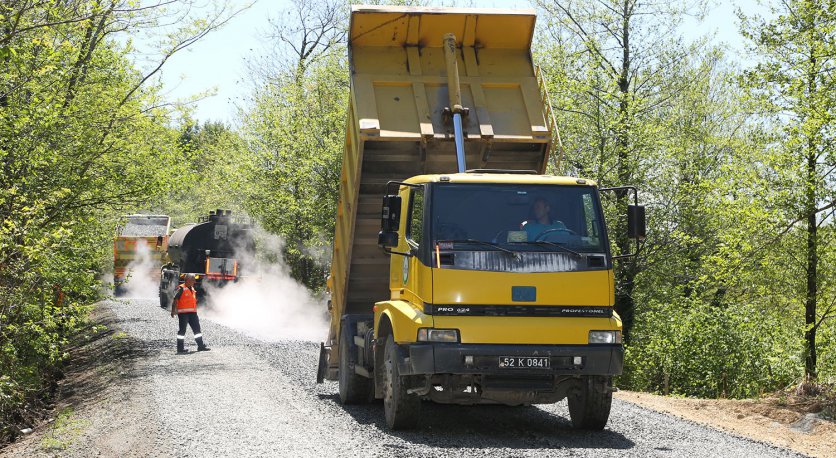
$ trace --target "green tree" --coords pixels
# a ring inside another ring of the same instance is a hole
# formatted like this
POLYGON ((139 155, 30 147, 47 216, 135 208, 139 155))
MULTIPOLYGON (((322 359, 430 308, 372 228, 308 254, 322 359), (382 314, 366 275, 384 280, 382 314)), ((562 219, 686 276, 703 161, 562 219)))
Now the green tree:
POLYGON ((148 202, 148 209, 156 213, 169 214, 172 218, 172 224, 175 228, 187 223, 193 223, 210 210, 219 209, 230 209, 236 214, 242 215, 248 212, 248 198, 257 192, 248 175, 248 163, 255 159, 240 134, 225 123, 209 121, 199 124, 190 118, 186 117, 179 122, 176 159, 178 165, 167 167, 169 173, 175 175, 172 185, 153 201, 148 202))
MULTIPOLYGON (((702 3, 653 4, 642 2, 543 3, 551 12, 536 54, 547 76, 566 149, 565 172, 598 179, 603 185, 637 184, 649 209, 649 237, 636 264, 620 267, 619 283, 632 276, 632 284, 618 285, 620 295, 629 292, 632 316, 619 308, 631 333, 622 385, 635 389, 672 392, 694 395, 744 397, 785 385, 794 378, 792 354, 797 346, 787 305, 792 300, 777 292, 787 281, 786 258, 757 248, 768 242, 776 197, 769 192, 774 177, 783 165, 771 159, 769 128, 750 116, 751 109, 737 85, 737 71, 720 52, 701 41, 684 46, 676 28, 683 14, 700 11, 702 3), (620 181, 626 169, 631 180, 620 181)), ((623 214, 623 209, 611 207, 609 218, 623 214)), ((624 226, 610 227, 618 237, 624 226)))
POLYGON ((832 237, 824 237, 819 233, 823 226, 832 227, 836 198, 836 156, 833 152, 836 112, 836 2, 816 0, 783 1, 771 10, 774 16, 770 19, 742 16, 742 32, 751 42, 760 62, 743 76, 744 83, 751 95, 761 103, 762 115, 780 131, 780 137, 772 149, 783 169, 777 171, 775 192, 779 194, 781 226, 768 249, 782 245, 796 247, 789 255, 796 262, 789 262, 786 267, 796 274, 795 278, 803 279, 804 339, 804 370, 808 380, 817 377, 817 330, 834 312, 832 299, 835 293, 823 273, 825 269, 832 272, 832 266, 821 265, 825 259, 822 254, 833 250, 832 237), (823 311, 818 304, 831 301, 823 311))
POLYGON ((298 2, 272 24, 272 35, 281 37, 283 45, 271 51, 273 64, 267 73, 260 75, 249 107, 244 111, 242 133, 254 159, 249 162, 247 174, 259 191, 250 195, 248 209, 268 230, 281 235, 285 241, 285 258, 294 277, 313 289, 323 287, 330 258, 330 246, 333 236, 341 162, 345 138, 345 123, 349 89, 345 42, 346 10, 339 2, 324 2, 316 14, 307 14, 307 2, 298 2), (304 19, 289 26, 287 17, 304 19))
MULTIPOLYGON (((670 105, 672 99, 687 89, 691 78, 679 70, 697 50, 683 45, 675 32, 685 14, 700 13, 704 6, 702 1, 662 3, 637 0, 598 0, 593 2, 543 1, 536 2, 547 14, 547 32, 555 46, 548 52, 552 62, 544 66, 549 78, 566 86, 553 88, 550 92, 557 95, 558 125, 569 127, 562 132, 569 147, 563 172, 594 178, 605 186, 643 185, 653 166, 649 156, 659 139, 657 126, 650 122, 654 113, 670 105), (670 78, 674 73, 681 78, 670 78)), ((634 290, 640 266, 632 261, 623 261, 617 266, 616 309, 623 321, 625 340, 629 339, 634 320, 635 306, 634 290)), ((619 217, 611 234, 617 248, 616 254, 631 252, 630 240, 627 236, 625 218, 619 217)), ((615 215, 626 215, 627 195, 618 194, 615 215)))
POLYGON ((180 12, 181 23, 164 32, 158 60, 144 73, 133 66, 130 41, 117 40, 117 34, 159 28, 161 20, 178 10, 171 5, 146 5, 113 0, 73 0, 57 2, 14 0, 0 4, 0 211, 0 435, 14 434, 12 428, 22 403, 33 398, 51 382, 67 351, 67 340, 84 320, 86 306, 101 296, 99 277, 107 262, 115 214, 126 208, 141 206, 168 186, 172 176, 162 164, 175 163, 176 137, 167 126, 168 116, 153 80, 167 59, 224 22, 228 14, 221 5, 210 18, 195 18, 187 7, 180 12))

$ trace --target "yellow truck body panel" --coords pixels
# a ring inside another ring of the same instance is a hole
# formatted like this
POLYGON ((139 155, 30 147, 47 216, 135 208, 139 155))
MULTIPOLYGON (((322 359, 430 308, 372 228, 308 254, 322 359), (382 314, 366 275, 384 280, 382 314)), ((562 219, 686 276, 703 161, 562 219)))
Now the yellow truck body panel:
POLYGON ((374 322, 380 322, 380 319, 384 317, 391 323, 394 336, 396 342, 414 342, 419 328, 430 328, 434 326, 433 316, 424 313, 412 303, 406 301, 396 300, 379 302, 374 308, 375 319, 374 322))
POLYGON ((538 344, 557 345, 587 345, 589 330, 621 330, 621 322, 617 317, 605 318, 576 317, 484 317, 443 316, 433 318, 435 328, 458 329, 460 332, 460 342, 464 344, 475 344, 534 345, 538 344))
POLYGON ((609 318, 574 317, 502 317, 434 316, 426 314, 413 303, 397 300, 377 302, 375 309, 375 323, 379 323, 384 316, 391 324, 395 342, 405 344, 415 342, 419 328, 456 329, 460 331, 461 343, 470 344, 515 344, 586 345, 588 341, 588 332, 594 330, 621 330, 621 319, 616 315, 609 318))
POLYGON ((609 279, 612 274, 612 270, 603 270, 572 272, 544 273, 487 272, 466 270, 434 269, 432 280, 433 293, 432 302, 440 304, 512 304, 511 290, 513 285, 523 285, 535 287, 538 293, 535 301, 526 302, 526 305, 586 306, 613 306, 613 290, 600 286, 609 284, 609 279), (478 288, 469 287, 478 283, 478 288))
POLYGON ((143 275, 149 275, 155 279, 159 279, 159 269, 164 264, 170 229, 170 218, 166 215, 127 215, 122 217, 113 240, 114 260, 114 282, 118 286, 126 280, 131 273, 131 269, 140 265, 150 271, 141 273, 143 275), (148 253, 143 253, 146 249, 148 253))

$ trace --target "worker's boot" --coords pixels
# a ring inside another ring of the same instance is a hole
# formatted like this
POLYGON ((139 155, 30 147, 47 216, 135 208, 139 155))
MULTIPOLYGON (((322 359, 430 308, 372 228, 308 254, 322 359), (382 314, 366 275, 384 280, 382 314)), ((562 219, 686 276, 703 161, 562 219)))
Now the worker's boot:
POLYGON ((197 345, 197 351, 210 351, 210 348, 206 346, 203 340, 202 336, 198 336, 194 338, 197 345))
POLYGON ((177 340, 177 354, 184 354, 189 352, 185 349, 184 340, 185 339, 179 338, 177 340))

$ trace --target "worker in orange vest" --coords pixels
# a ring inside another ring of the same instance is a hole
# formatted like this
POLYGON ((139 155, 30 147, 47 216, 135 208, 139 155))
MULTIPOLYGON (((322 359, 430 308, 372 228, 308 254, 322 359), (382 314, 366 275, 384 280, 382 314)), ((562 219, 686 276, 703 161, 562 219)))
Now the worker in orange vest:
POLYGON ((185 338, 187 323, 191 328, 199 351, 210 351, 203 341, 199 320, 197 313, 197 301, 196 292, 194 286, 195 282, 195 278, 194 274, 186 274, 184 283, 179 285, 177 292, 175 293, 171 307, 171 316, 174 317, 177 313, 179 321, 179 327, 177 335, 177 354, 189 353, 185 348, 185 338))

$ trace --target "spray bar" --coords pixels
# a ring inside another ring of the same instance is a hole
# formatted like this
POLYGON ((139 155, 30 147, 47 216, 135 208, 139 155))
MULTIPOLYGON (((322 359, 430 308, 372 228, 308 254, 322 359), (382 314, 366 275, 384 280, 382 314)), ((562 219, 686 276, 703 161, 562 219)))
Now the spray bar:
POLYGON ((449 33, 444 36, 444 49, 448 80, 448 89, 450 109, 453 117, 454 136, 456 149, 458 172, 462 173, 466 171, 462 119, 463 108, 461 104, 461 93, 457 66, 456 51, 456 39, 454 34, 449 33))

